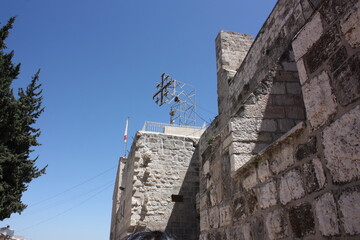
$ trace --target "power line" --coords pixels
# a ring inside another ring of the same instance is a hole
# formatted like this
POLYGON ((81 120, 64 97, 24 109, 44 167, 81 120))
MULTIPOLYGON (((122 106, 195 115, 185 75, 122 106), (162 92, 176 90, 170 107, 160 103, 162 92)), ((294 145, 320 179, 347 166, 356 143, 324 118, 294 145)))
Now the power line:
POLYGON ((51 209, 60 205, 62 205, 89 194, 105 186, 110 186, 114 184, 114 180, 113 180, 106 182, 107 183, 101 185, 86 192, 81 194, 79 194, 73 197, 72 198, 57 204, 58 205, 52 205, 48 207, 42 208, 39 210, 33 210, 29 212, 27 210, 23 215, 22 213, 22 217, 27 217, 32 216, 44 211, 45 210, 51 209))
POLYGON ((29 205, 30 206, 35 206, 44 202, 48 201, 57 197, 78 187, 95 179, 102 175, 103 175, 113 169, 117 167, 116 165, 112 167, 90 178, 80 183, 61 192, 51 196, 47 198, 29 205))
POLYGON ((88 198, 79 203, 64 211, 59 213, 59 214, 53 216, 37 223, 25 228, 18 231, 18 232, 22 232, 26 230, 30 229, 37 226, 52 220, 66 213, 79 206, 80 206, 106 190, 113 185, 110 185, 106 187, 94 194, 88 198))

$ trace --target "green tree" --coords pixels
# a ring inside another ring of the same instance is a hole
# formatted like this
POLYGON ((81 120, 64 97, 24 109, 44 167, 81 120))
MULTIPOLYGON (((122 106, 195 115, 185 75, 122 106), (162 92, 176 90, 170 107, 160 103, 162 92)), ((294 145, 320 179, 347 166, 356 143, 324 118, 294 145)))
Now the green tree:
POLYGON ((39 75, 39 71, 35 74, 26 89, 19 88, 17 96, 15 96, 11 87, 12 82, 18 77, 20 70, 20 64, 15 65, 12 60, 15 51, 5 52, 6 46, 5 41, 16 17, 12 17, 0 30, 0 220, 7 218, 13 213, 20 213, 27 207, 21 200, 23 192, 27 190, 28 184, 34 179, 45 173, 45 168, 39 170, 35 165, 37 158, 31 159, 30 153, 33 151, 32 147, 40 145, 37 140, 41 131, 33 126, 39 116, 44 110, 42 106, 41 84, 38 83, 39 75))

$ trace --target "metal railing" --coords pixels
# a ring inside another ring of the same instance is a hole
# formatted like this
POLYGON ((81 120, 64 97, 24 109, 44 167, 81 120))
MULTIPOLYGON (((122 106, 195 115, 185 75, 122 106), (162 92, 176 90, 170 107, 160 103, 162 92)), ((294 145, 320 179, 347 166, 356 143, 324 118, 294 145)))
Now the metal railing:
POLYGON ((142 131, 164 133, 165 127, 172 127, 185 128, 194 129, 198 129, 200 130, 205 128, 204 126, 200 127, 201 126, 193 126, 181 125, 166 123, 162 123, 147 121, 146 120, 142 128, 142 131))

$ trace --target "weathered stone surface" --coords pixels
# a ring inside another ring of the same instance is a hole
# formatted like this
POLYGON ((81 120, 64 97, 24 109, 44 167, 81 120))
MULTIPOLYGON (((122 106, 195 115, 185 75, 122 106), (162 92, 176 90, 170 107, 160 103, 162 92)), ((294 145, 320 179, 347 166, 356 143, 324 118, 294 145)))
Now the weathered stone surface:
POLYGON ((289 231, 285 216, 284 215, 282 211, 278 209, 276 209, 268 214, 266 217, 265 224, 266 222, 266 227, 269 239, 272 240, 280 239, 284 238, 288 236, 288 231, 289 231))
POLYGON ((244 153, 248 153, 248 154, 253 152, 253 148, 254 149, 256 144, 255 143, 239 142, 232 142, 232 143, 229 148, 229 153, 232 154, 244 153))
POLYGON ((269 164, 268 160, 263 160, 258 163, 257 173, 258 179, 261 182, 265 182, 271 175, 269 168, 269 164))
POLYGON ((348 57, 346 48, 347 47, 343 46, 329 59, 329 64, 331 72, 333 72, 342 65, 347 58, 348 57))
POLYGON ((304 144, 300 144, 297 148, 295 155, 296 159, 300 161, 301 160, 316 153, 317 151, 317 146, 316 137, 310 137, 310 139, 304 144))
POLYGON ((289 210, 289 218, 292 230, 293 230, 295 237, 300 238, 315 233, 315 227, 314 218, 311 206, 309 203, 304 203, 304 204, 293 207, 289 210))
POLYGON ((226 226, 230 224, 231 223, 232 215, 231 211, 230 206, 227 205, 225 206, 220 207, 219 211, 220 215, 220 227, 226 226))
POLYGON ((289 144, 284 144, 275 152, 274 153, 272 159, 270 163, 270 169, 276 174, 281 172, 288 168, 289 166, 293 165, 295 161, 294 157, 294 153, 293 145, 289 144))
POLYGON ((310 123, 313 128, 317 128, 325 123, 329 118, 332 115, 336 112, 336 107, 335 98, 332 93, 329 81, 329 77, 326 72, 322 72, 319 76, 315 77, 308 83, 303 86, 303 90, 304 102, 306 109, 307 117, 310 123))
POLYGON ((206 230, 209 229, 210 225, 209 222, 209 218, 207 210, 203 210, 205 211, 201 211, 200 214, 200 227, 202 230, 206 230))
POLYGON ((275 132, 277 129, 277 122, 275 120, 269 119, 264 119, 263 121, 262 119, 261 125, 259 129, 260 131, 271 132, 275 132))
POLYGON ((346 61, 344 65, 337 70, 334 74, 334 78, 331 83, 334 90, 335 90, 335 94, 338 101, 341 105, 345 106, 356 100, 360 97, 360 58, 358 53, 346 61))
POLYGON ((360 45, 360 29, 359 25, 360 19, 360 3, 358 2, 355 7, 356 10, 352 12, 340 23, 341 29, 341 30, 345 36, 345 38, 353 48, 359 47, 360 45))
POLYGON ((332 194, 330 193, 325 193, 325 194, 315 200, 315 211, 319 224, 319 228, 323 236, 333 236, 339 234, 339 226, 337 216, 337 210, 334 198, 332 194))
POLYGON ((325 1, 324 3, 319 10, 320 14, 323 16, 324 20, 330 24, 331 23, 336 20, 337 20, 338 17, 352 9, 357 1, 358 0, 349 0, 345 1, 341 0, 334 0, 330 1, 325 1))
POLYGON ((253 239, 256 240, 263 240, 265 237, 265 230, 264 221, 262 217, 255 217, 252 219, 251 226, 251 234, 253 239))
POLYGON ((272 181, 270 182, 265 184, 257 188, 257 197, 260 208, 264 209, 274 205, 277 203, 277 195, 276 186, 274 182, 272 181))
POLYGON ((298 199, 304 196, 305 192, 303 186, 302 179, 299 171, 297 170, 292 170, 287 173, 280 179, 280 183, 279 190, 280 201, 282 204, 286 204, 292 200, 298 199))
POLYGON ((334 182, 348 182, 352 180, 360 178, 360 116, 360 106, 357 106, 337 120, 324 130, 323 135, 323 141, 325 158, 327 162, 327 167, 331 172, 334 182))
POLYGON ((218 228, 219 226, 220 221, 219 208, 217 207, 213 207, 209 209, 209 224, 210 228, 218 228))
POLYGON ((257 132, 259 128, 261 125, 261 120, 255 119, 249 118, 251 119, 243 118, 232 118, 229 124, 229 127, 230 131, 234 133, 233 136, 234 141, 249 140, 256 140, 257 138, 257 132))
POLYGON ((306 81, 308 78, 308 77, 305 67, 303 59, 300 59, 296 62, 297 66, 298 72, 301 85, 303 85, 306 81))
POLYGON ((347 191, 343 193, 340 197, 338 202, 342 216, 341 220, 346 233, 350 235, 359 234, 360 232, 360 192, 357 190, 353 191, 347 191))
POLYGON ((319 190, 324 187, 326 179, 324 173, 321 162, 318 158, 314 158, 310 163, 305 163, 303 169, 304 169, 305 181, 305 186, 308 193, 319 190))
POLYGON ((244 188, 248 190, 251 188, 252 188, 256 185, 257 185, 258 182, 256 172, 255 170, 251 170, 247 172, 245 177, 242 183, 244 188))
POLYGON ((304 55, 304 60, 308 68, 310 73, 314 72, 337 50, 340 45, 341 38, 336 27, 334 27, 329 30, 323 35, 321 37, 317 42, 318 43, 314 44, 305 57, 304 55))
POLYGON ((293 47, 295 58, 297 60, 303 56, 310 48, 321 36, 323 32, 323 28, 322 23, 321 16, 318 12, 316 15, 314 15, 310 22, 308 22, 305 26, 300 32, 294 41, 292 45, 293 47))
POLYGON ((246 163, 250 160, 252 156, 249 154, 232 154, 230 158, 231 167, 231 171, 234 173, 246 163))
POLYGON ((245 198, 242 196, 238 197, 235 197, 233 201, 233 212, 234 210, 233 217, 234 221, 237 221, 245 218, 246 216, 246 206, 245 208, 246 203, 245 198))

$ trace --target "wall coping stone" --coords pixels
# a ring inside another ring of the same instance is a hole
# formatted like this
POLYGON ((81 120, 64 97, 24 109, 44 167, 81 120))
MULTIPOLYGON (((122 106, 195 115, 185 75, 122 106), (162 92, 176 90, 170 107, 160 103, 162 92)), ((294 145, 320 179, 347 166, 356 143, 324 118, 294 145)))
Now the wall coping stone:
POLYGON ((250 160, 248 161, 242 166, 231 174, 232 179, 237 177, 249 168, 254 165, 254 163, 260 159, 266 154, 273 150, 280 145, 292 138, 300 134, 306 127, 305 121, 301 121, 286 133, 274 142, 262 150, 256 155, 250 158, 250 160))

